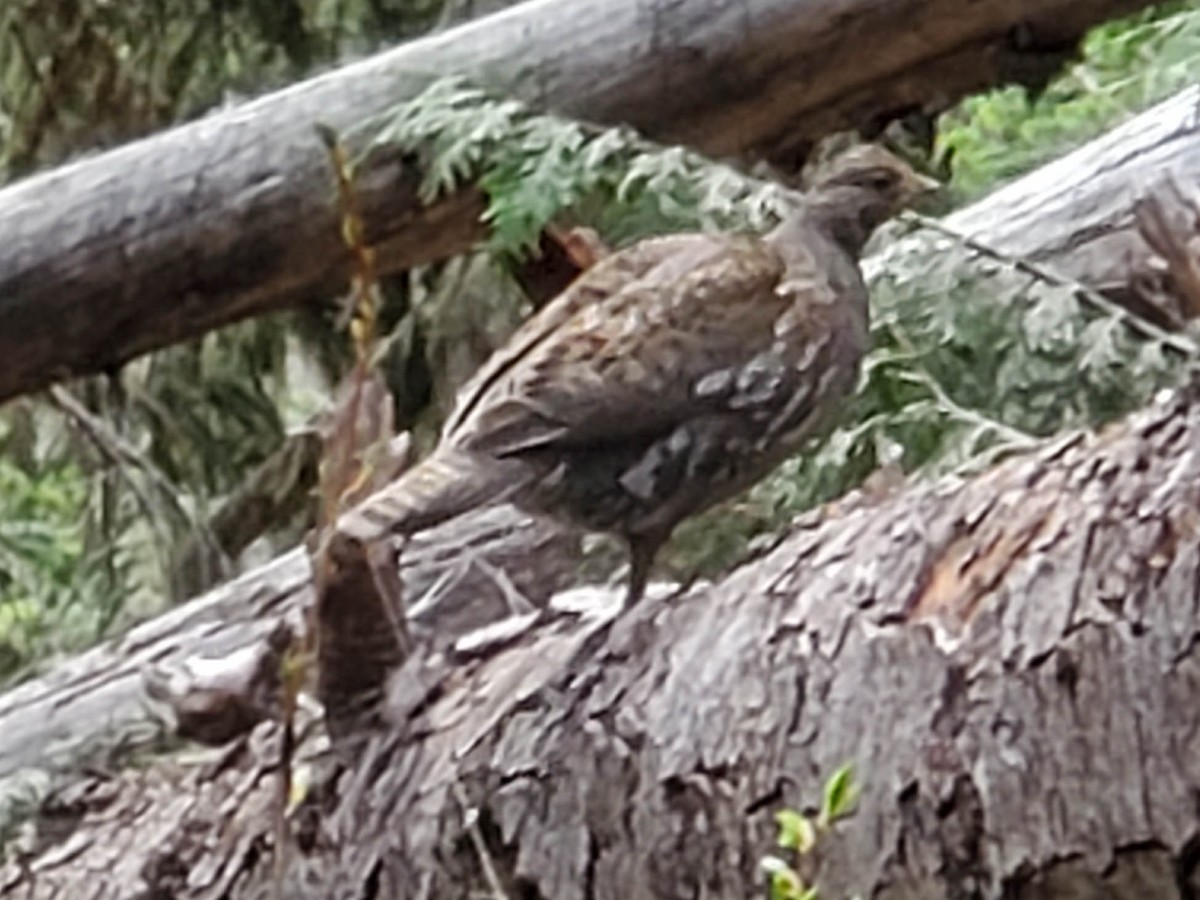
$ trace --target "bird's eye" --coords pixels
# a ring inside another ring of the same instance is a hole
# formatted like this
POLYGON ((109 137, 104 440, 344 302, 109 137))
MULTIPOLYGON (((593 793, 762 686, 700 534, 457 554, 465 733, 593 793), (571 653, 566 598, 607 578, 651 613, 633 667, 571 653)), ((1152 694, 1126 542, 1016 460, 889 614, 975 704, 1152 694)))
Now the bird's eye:
POLYGON ((878 170, 868 174, 866 181, 868 186, 873 189, 882 192, 888 191, 895 187, 897 180, 896 174, 890 171, 884 170, 878 170))

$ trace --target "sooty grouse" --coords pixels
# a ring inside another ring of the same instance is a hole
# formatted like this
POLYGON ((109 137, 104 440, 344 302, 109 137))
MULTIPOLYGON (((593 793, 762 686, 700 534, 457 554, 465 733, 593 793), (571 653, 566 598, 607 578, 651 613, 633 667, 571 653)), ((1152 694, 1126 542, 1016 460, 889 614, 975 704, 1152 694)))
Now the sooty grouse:
POLYGON ((857 264, 862 247, 875 229, 931 184, 878 146, 859 146, 836 158, 794 214, 765 236, 692 233, 649 239, 602 257, 517 331, 462 389, 436 449, 428 458, 338 522, 341 535, 362 541, 422 530, 475 506, 502 500, 624 539, 631 553, 627 603, 641 597, 655 553, 680 521, 749 487, 832 423, 855 384, 867 340, 867 292, 857 264))

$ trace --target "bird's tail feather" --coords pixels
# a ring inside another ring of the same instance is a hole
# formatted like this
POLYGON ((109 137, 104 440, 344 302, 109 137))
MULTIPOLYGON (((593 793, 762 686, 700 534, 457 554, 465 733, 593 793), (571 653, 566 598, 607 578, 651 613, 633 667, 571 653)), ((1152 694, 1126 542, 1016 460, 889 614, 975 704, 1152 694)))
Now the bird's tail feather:
POLYGON ((528 483, 529 473, 521 463, 498 461, 455 450, 439 450, 340 518, 337 527, 339 532, 362 541, 371 541, 389 534, 409 535, 433 527, 471 509, 507 500, 528 483))

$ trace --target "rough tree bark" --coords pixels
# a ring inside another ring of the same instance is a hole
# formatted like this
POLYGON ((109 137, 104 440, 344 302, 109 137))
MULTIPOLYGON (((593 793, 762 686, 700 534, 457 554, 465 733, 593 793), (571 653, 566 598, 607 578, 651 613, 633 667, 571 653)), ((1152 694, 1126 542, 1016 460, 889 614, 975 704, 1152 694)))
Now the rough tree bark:
MULTIPOLYGON (((779 546, 716 586, 647 600, 626 616, 605 605, 555 614, 508 640, 437 656, 414 656, 396 681, 391 725, 316 779, 311 802, 295 817, 283 896, 313 898, 467 896, 674 898, 760 896, 759 858, 772 847, 773 812, 814 802, 825 774, 850 759, 864 788, 855 815, 821 846, 819 875, 828 897, 1190 897, 1198 887, 1200 648, 1200 387, 1194 385, 1099 435, 1073 435, 967 482, 951 478, 887 497, 854 496, 797 522, 779 546)), ((86 776, 59 794, 23 858, 0 873, 0 887, 17 897, 265 897, 272 886, 272 750, 264 732, 202 764, 86 776)))
MULTIPOLYGON (((297 624, 301 611, 311 603, 311 576, 308 558, 302 547, 134 629, 121 638, 58 665, 48 673, 0 696, 0 824, 6 820, 9 808, 32 792, 35 797, 53 775, 123 751, 156 744, 164 730, 160 711, 147 707, 142 676, 154 666, 167 671, 196 658, 224 658, 259 642, 282 620, 297 624)), ((535 603, 543 603, 574 576, 578 561, 578 540, 553 525, 521 515, 510 507, 499 507, 469 515, 414 539, 404 552, 404 577, 415 605, 417 631, 429 631, 435 622, 444 639, 497 617, 506 609, 505 584, 495 573, 503 572, 513 588, 535 603)))
MULTIPOLYGON (((127 637, 68 662, 15 691, 0 696, 0 821, 8 798, 31 780, 44 785, 46 772, 72 768, 106 748, 154 744, 163 724, 144 709, 140 669, 150 664, 170 666, 193 656, 224 656, 256 642, 280 617, 294 619, 298 605, 309 597, 309 568, 303 554, 294 552, 130 633, 127 637)), ((1093 240, 1104 239, 1112 254, 1128 260, 1135 273, 1146 268, 1145 245, 1132 227, 1132 204, 1142 195, 1125 181, 1148 186, 1165 171, 1179 170, 1193 182, 1200 181, 1200 144, 1185 123, 1200 94, 1193 88, 1065 158, 944 219, 946 226, 1009 252, 1020 253, 1089 280, 1087 265, 1098 274, 1111 270, 1109 255, 1094 249, 1093 240), (1045 209, 1056 227, 1042 231, 1033 211, 1045 209), (1046 249, 1019 239, 1034 231, 1048 242, 1046 249), (1076 268, 1068 248, 1079 246, 1084 266, 1076 268), (1093 173, 1074 188, 1065 184, 1078 172, 1093 173), (1094 228, 1089 209, 1113 225, 1094 228), (1073 227, 1078 240, 1060 241, 1057 234, 1073 227), (1124 250, 1112 249, 1117 235, 1122 236, 1124 250), (1113 206, 1113 197, 1121 198, 1127 206, 1113 206)), ((431 566, 453 558, 459 547, 496 540, 495 549, 480 552, 500 569, 523 566, 549 579, 540 585, 526 573, 513 577, 518 587, 535 598, 545 597, 568 576, 574 559, 564 539, 516 517, 465 522, 462 533, 454 530, 427 536, 431 566)), ((457 626, 443 620, 438 627, 453 635, 468 625, 478 625, 503 609, 496 580, 475 568, 469 578, 448 590, 449 602, 478 590, 495 602, 475 603, 475 616, 457 626)), ((884 266, 894 245, 866 262, 867 269, 884 266)), ((1114 294, 1131 294, 1128 272, 1122 285, 1109 281, 1114 294)), ((412 559, 419 570, 426 564, 422 550, 412 559)), ((412 583, 419 592, 428 578, 419 574, 412 583)))
MULTIPOLYGON (((837 127, 874 125, 904 111, 934 112, 970 90, 1006 80, 1038 81, 1059 63, 1088 25, 1148 4, 1139 0, 1050 0, 1028 5, 999 0, 917 2, 762 0, 679 2, 632 0, 534 0, 409 45, 152 138, 27 180, 0 191, 0 344, 7 363, 0 372, 0 401, 60 378, 110 369, 136 355, 239 319, 335 293, 347 276, 324 153, 312 130, 318 120, 343 130, 414 95, 433 75, 458 72, 550 110, 602 122, 630 124, 665 142, 684 142, 710 154, 755 153, 786 158, 837 127)), ((467 192, 425 209, 415 199, 417 172, 403 158, 383 161, 365 183, 369 221, 384 274, 460 251, 477 236, 479 197, 467 192)))

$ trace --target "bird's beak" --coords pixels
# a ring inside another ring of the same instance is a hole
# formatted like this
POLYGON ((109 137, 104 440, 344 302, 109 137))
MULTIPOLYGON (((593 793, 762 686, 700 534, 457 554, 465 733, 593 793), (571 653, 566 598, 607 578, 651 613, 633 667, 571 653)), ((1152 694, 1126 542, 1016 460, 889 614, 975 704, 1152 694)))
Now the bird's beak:
POLYGON ((902 189, 900 208, 929 210, 938 203, 937 199, 942 193, 944 186, 935 179, 910 170, 906 175, 902 189))
POLYGON ((944 186, 934 179, 914 171, 909 171, 907 179, 906 192, 911 199, 923 198, 940 192, 944 186))

